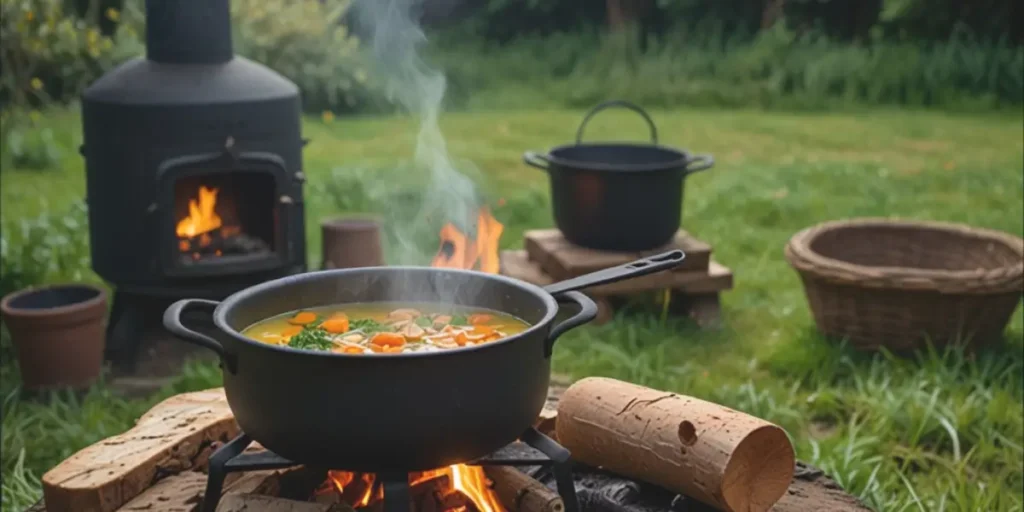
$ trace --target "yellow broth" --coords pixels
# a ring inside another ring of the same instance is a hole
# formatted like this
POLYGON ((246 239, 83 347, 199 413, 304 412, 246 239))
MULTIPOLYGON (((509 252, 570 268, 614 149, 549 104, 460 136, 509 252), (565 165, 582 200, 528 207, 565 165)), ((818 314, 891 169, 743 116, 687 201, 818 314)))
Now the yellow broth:
POLYGON ((430 352, 489 343, 526 330, 530 324, 509 314, 492 310, 430 303, 386 303, 381 302, 336 305, 292 311, 256 323, 241 331, 245 336, 260 342, 308 350, 352 354, 430 352))

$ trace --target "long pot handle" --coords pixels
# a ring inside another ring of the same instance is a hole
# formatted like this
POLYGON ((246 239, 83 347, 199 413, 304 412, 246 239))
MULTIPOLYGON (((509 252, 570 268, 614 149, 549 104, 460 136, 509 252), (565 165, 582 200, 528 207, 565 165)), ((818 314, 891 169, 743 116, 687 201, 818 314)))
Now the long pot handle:
POLYGON ((549 163, 546 157, 533 151, 526 151, 523 155, 523 161, 528 165, 545 171, 549 171, 549 163))
POLYGON ((174 303, 165 310, 163 317, 163 323, 166 329, 176 336, 185 341, 214 351, 219 357, 226 368, 235 374, 235 358, 225 350, 221 344, 212 338, 190 329, 183 324, 181 318, 184 313, 191 309, 205 309, 211 311, 218 306, 220 302, 202 299, 183 299, 174 303))
POLYGON ((609 283, 634 278, 672 268, 681 264, 685 258, 683 250, 674 250, 657 255, 641 259, 622 265, 605 269, 549 285, 544 287, 544 290, 553 295, 563 294, 569 291, 578 290, 609 283))
POLYGON ((552 355, 554 343, 561 336, 570 330, 593 320, 597 315, 598 309, 594 301, 582 293, 574 291, 569 291, 555 298, 561 302, 566 301, 572 302, 579 306, 580 311, 571 317, 553 326, 545 344, 545 357, 549 357, 552 355))
POLYGON ((623 100, 611 100, 599 104, 590 110, 585 116, 577 130, 576 139, 576 145, 581 144, 585 127, 593 116, 603 110, 614 107, 620 107, 632 110, 642 116, 650 128, 651 142, 656 145, 658 142, 657 130, 655 124, 652 119, 644 109, 633 103, 623 100))
POLYGON ((715 161, 712 155, 708 154, 692 155, 687 161, 685 170, 685 174, 687 175, 709 169, 714 166, 715 161))

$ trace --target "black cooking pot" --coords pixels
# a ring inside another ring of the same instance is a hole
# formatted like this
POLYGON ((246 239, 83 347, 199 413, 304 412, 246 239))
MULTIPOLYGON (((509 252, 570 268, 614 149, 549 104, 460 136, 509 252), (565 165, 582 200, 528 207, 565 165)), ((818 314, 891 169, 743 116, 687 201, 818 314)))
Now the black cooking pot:
POLYGON ((597 309, 592 300, 574 290, 660 271, 680 264, 685 255, 679 250, 541 288, 509 277, 469 271, 414 267, 379 267, 319 271, 283 278, 247 288, 220 302, 196 299, 179 300, 165 311, 164 326, 182 339, 214 350, 220 356, 227 400, 240 427, 263 446, 293 461, 330 468, 378 472, 427 470, 473 460, 509 444, 532 425, 545 403, 550 373, 550 358, 554 342, 565 332, 595 318, 597 309), (381 301, 438 302, 492 309, 514 315, 532 325, 525 331, 491 343, 429 353, 371 354, 354 355, 307 351, 262 343, 243 336, 240 331, 259 321, 292 311, 330 305, 381 301), (220 342, 183 326, 180 316, 192 308, 211 309, 220 342), (557 300, 575 303, 580 311, 562 322, 554 323, 558 308, 557 300))
POLYGON ((530 151, 523 154, 525 163, 549 172, 555 223, 566 239, 578 245, 600 250, 641 251, 657 248, 667 243, 679 229, 683 194, 683 180, 687 175, 713 167, 712 155, 694 155, 657 144, 657 130, 650 116, 641 108, 631 103, 618 100, 599 104, 585 116, 577 131, 576 144, 556 147, 544 156, 530 151), (652 144, 614 143, 582 143, 584 127, 595 114, 610 107, 624 107, 638 112, 650 127, 652 144))

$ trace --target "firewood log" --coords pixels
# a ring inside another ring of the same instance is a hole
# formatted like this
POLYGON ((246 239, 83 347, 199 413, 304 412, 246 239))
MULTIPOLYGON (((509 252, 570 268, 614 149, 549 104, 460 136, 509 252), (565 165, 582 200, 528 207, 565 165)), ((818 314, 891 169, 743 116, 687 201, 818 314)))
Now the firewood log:
POLYGON ((42 476, 43 492, 49 512, 110 512, 116 510, 149 487, 162 476, 200 468, 204 465, 215 441, 226 441, 238 433, 238 428, 221 388, 177 395, 162 402, 143 415, 131 430, 91 445, 65 460, 42 476))
POLYGON ((738 411, 691 397, 659 391, 607 378, 587 378, 572 385, 561 398, 558 409, 557 432, 559 442, 570 450, 574 459, 583 463, 604 468, 619 474, 658 485, 670 491, 681 493, 725 511, 767 511, 785 494, 794 473, 795 457, 791 442, 780 427, 738 411))
POLYGON ((542 484, 516 468, 505 466, 488 466, 484 468, 487 475, 493 482, 493 491, 508 512, 564 512, 565 508, 564 503, 559 495, 542 484))

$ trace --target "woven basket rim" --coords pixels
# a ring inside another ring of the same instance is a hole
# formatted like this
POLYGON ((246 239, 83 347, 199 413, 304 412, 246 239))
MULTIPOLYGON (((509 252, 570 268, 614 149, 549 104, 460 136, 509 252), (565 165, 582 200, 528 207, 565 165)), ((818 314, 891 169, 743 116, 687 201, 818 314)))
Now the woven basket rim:
POLYGON ((798 270, 829 281, 870 287, 936 291, 955 293, 994 293, 1020 291, 1024 282, 1024 239, 1001 231, 946 222, 880 218, 859 218, 824 222, 800 231, 791 238, 785 249, 785 255, 790 264, 798 270), (811 249, 811 245, 821 234, 849 228, 884 229, 894 228, 932 230, 939 230, 1000 244, 1016 252, 1022 260, 1018 263, 993 269, 958 270, 926 269, 909 267, 860 265, 825 256, 811 249))

